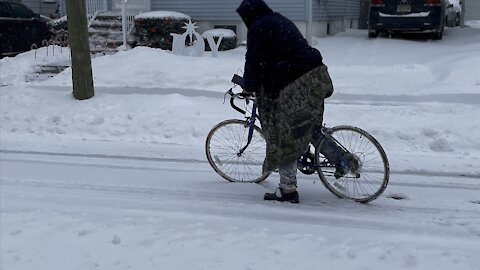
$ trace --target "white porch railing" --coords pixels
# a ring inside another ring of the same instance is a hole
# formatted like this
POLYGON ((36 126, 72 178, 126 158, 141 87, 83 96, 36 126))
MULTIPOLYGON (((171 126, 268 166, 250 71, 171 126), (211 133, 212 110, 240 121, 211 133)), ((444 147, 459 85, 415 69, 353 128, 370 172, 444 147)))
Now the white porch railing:
MULTIPOLYGON (((96 15, 101 12, 106 12, 108 11, 108 7, 107 0, 85 0, 86 4, 86 10, 88 23, 89 27, 90 25, 93 21, 94 20, 96 15)), ((63 16, 67 15, 66 9, 67 1, 67 0, 63 0, 59 2, 59 7, 60 15, 63 16)))
MULTIPOLYGON (((151 7, 151 0, 122 0, 122 7, 125 3, 125 11, 126 27, 127 31, 131 31, 134 25, 134 17, 139 14, 143 12, 150 11, 151 7)), ((107 0, 85 0, 86 4, 86 10, 89 23, 89 27, 93 21, 98 13, 103 12, 109 11, 108 4, 107 0)), ((66 4, 67 0, 61 0, 59 4, 59 9, 61 16, 66 16, 66 4)))
POLYGON ((86 2, 86 9, 87 13, 88 27, 90 27, 98 13, 108 11, 107 0, 85 0, 86 2))
MULTIPOLYGON (((124 3, 125 3, 125 7, 126 25, 127 30, 130 31, 133 29, 134 25, 134 17, 139 14, 151 10, 151 0, 123 0, 122 7, 124 3)), ((122 8, 122 12, 123 12, 123 8, 122 8)))
POLYGON ((122 22, 123 42, 123 46, 125 50, 127 47, 127 33, 133 29, 134 25, 134 20, 135 16, 145 11, 149 11, 151 7, 150 5, 151 1, 149 0, 122 0, 122 22))

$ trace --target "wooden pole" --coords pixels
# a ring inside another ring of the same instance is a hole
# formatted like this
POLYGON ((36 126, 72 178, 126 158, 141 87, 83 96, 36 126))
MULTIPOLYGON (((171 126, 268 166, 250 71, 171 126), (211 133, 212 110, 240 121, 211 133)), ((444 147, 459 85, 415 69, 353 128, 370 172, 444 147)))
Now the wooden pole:
POLYGON ((306 1, 307 5, 307 11, 306 29, 306 39, 309 44, 312 45, 312 27, 313 9, 312 0, 308 0, 306 1))
POLYGON ((88 29, 87 23, 86 4, 84 0, 67 0, 67 10, 69 41, 71 51, 72 67, 73 95, 76 99, 81 100, 88 99, 94 96, 94 89, 90 53, 88 29))

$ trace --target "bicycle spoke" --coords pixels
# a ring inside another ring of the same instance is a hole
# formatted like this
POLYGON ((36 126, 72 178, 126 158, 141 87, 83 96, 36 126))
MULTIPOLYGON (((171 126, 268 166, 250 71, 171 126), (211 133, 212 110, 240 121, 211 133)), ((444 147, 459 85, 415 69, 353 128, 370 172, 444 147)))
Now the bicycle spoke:
MULTIPOLYGON (((382 193, 388 183, 389 173, 388 162, 385 154, 383 150, 376 140, 370 135, 364 131, 354 127, 346 126, 339 126, 341 127, 332 128, 330 133, 333 138, 349 152, 353 154, 358 159, 360 168, 358 172, 353 173, 349 172, 338 180, 334 176, 334 172, 335 168, 327 168, 325 163, 317 169, 321 180, 329 190, 339 197, 349 198, 361 202, 367 202, 372 200, 382 193)), ((320 155, 318 149, 316 151, 316 160, 317 164, 321 164, 320 162, 324 157, 320 155)))
POLYGON ((266 153, 266 144, 265 140, 261 135, 259 128, 255 128, 250 142, 247 146, 248 141, 249 127, 245 121, 237 120, 227 120, 217 125, 209 134, 207 138, 207 156, 210 163, 221 176, 230 181, 237 182, 258 182, 264 180, 269 174, 264 175, 262 168, 266 153), (247 148, 241 153, 239 152, 245 147, 247 148))

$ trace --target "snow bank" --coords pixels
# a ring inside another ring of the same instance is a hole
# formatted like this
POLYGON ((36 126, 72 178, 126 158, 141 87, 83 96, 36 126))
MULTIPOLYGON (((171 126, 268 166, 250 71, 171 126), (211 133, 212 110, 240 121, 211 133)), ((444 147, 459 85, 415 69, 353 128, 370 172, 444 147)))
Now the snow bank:
POLYGON ((139 19, 156 18, 167 18, 186 19, 188 20, 192 18, 190 16, 179 12, 169 11, 153 11, 149 12, 145 12, 135 16, 135 19, 139 19))
POLYGON ((0 86, 9 85, 20 85, 24 84, 31 79, 32 75, 40 71, 40 67, 43 65, 48 65, 58 63, 65 65, 70 62, 70 49, 52 45, 47 47, 41 47, 35 50, 20 54, 15 57, 6 57, 0 60, 0 86))
MULTIPOLYGON (((480 29, 465 29, 456 28, 445 30, 445 39, 440 41, 378 38, 374 40, 367 39, 364 30, 352 30, 333 37, 315 39, 316 47, 321 51, 334 82, 336 93, 353 94, 398 95, 414 95, 448 93, 478 93, 479 78, 476 71, 480 63, 480 29)), ((141 47, 111 56, 100 57, 92 60, 95 85, 113 87, 149 87, 205 90, 223 92, 230 86, 229 81, 233 73, 243 70, 245 48, 241 47, 230 51, 220 52, 218 58, 213 58, 206 52, 204 57, 193 57, 177 56, 168 51, 141 47)), ((7 58, 0 60, 0 80, 2 85, 22 84, 28 74, 35 70, 37 65, 57 61, 50 53, 49 57, 40 49, 36 59, 31 51, 17 56, 14 60, 7 58)), ((67 68, 65 72, 54 78, 36 85, 71 86, 71 70, 67 68)), ((69 53, 54 56, 68 60, 69 53)))
MULTIPOLYGON (((243 67, 243 56, 245 51, 241 49, 226 53, 221 52, 217 58, 210 57, 208 52, 206 57, 197 57, 179 56, 175 55, 169 51, 144 47, 136 47, 135 49, 118 53, 114 55, 96 58, 92 60, 94 81, 96 86, 121 87, 173 88, 207 90, 225 92, 230 85, 229 79, 235 72, 243 67)), ((72 85, 71 76, 71 68, 54 78, 37 85, 72 85)))
POLYGON ((228 29, 212 29, 204 32, 202 35, 204 38, 208 36, 221 37, 219 36, 228 37, 234 37, 237 35, 232 30, 228 29))
POLYGON ((466 21, 465 24, 467 26, 473 28, 480 29, 480 20, 468 20, 470 21, 466 21))

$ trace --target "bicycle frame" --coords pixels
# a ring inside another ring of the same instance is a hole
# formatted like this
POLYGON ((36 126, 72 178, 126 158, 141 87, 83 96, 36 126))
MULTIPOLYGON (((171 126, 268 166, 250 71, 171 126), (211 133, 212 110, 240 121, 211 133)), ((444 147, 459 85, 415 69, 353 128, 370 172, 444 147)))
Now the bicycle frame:
POLYGON ((256 103, 257 102, 253 101, 251 116, 249 117, 248 117, 247 121, 249 128, 247 143, 239 152, 237 155, 241 155, 247 148, 252 140, 255 123, 257 118, 257 114, 256 110, 257 108, 256 103))
MULTIPOLYGON (((251 113, 249 117, 246 116, 247 120, 247 124, 249 128, 248 134, 247 143, 237 154, 237 156, 241 156, 243 153, 248 147, 253 137, 253 133, 256 120, 258 115, 257 112, 257 107, 255 99, 251 99, 247 97, 245 97, 246 102, 253 102, 251 113)), ((233 92, 233 88, 232 88, 225 94, 229 94, 231 95, 230 104, 235 110, 245 115, 248 113, 244 110, 235 105, 234 101, 236 97, 237 98, 240 99, 240 94, 234 94, 233 92)))
MULTIPOLYGON (((235 94, 233 91, 233 87, 225 94, 230 94, 231 97, 230 102, 231 107, 237 111, 245 115, 248 113, 234 104, 234 99, 245 99, 247 104, 251 101, 253 102, 250 116, 246 116, 247 125, 249 129, 248 132, 247 142, 245 146, 241 148, 237 155, 237 156, 241 156, 250 144, 253 136, 254 127, 258 116, 257 111, 257 107, 255 99, 244 97, 242 98, 240 93, 235 94)), ((305 160, 299 161, 307 170, 317 170, 323 168, 335 167, 335 164, 328 162, 320 162, 319 164, 309 163, 305 160)), ((328 137, 328 128, 325 126, 323 126, 317 138, 313 140, 317 141, 324 140, 327 135, 328 137)), ((344 149, 346 149, 334 138, 332 138, 337 144, 344 149)))

